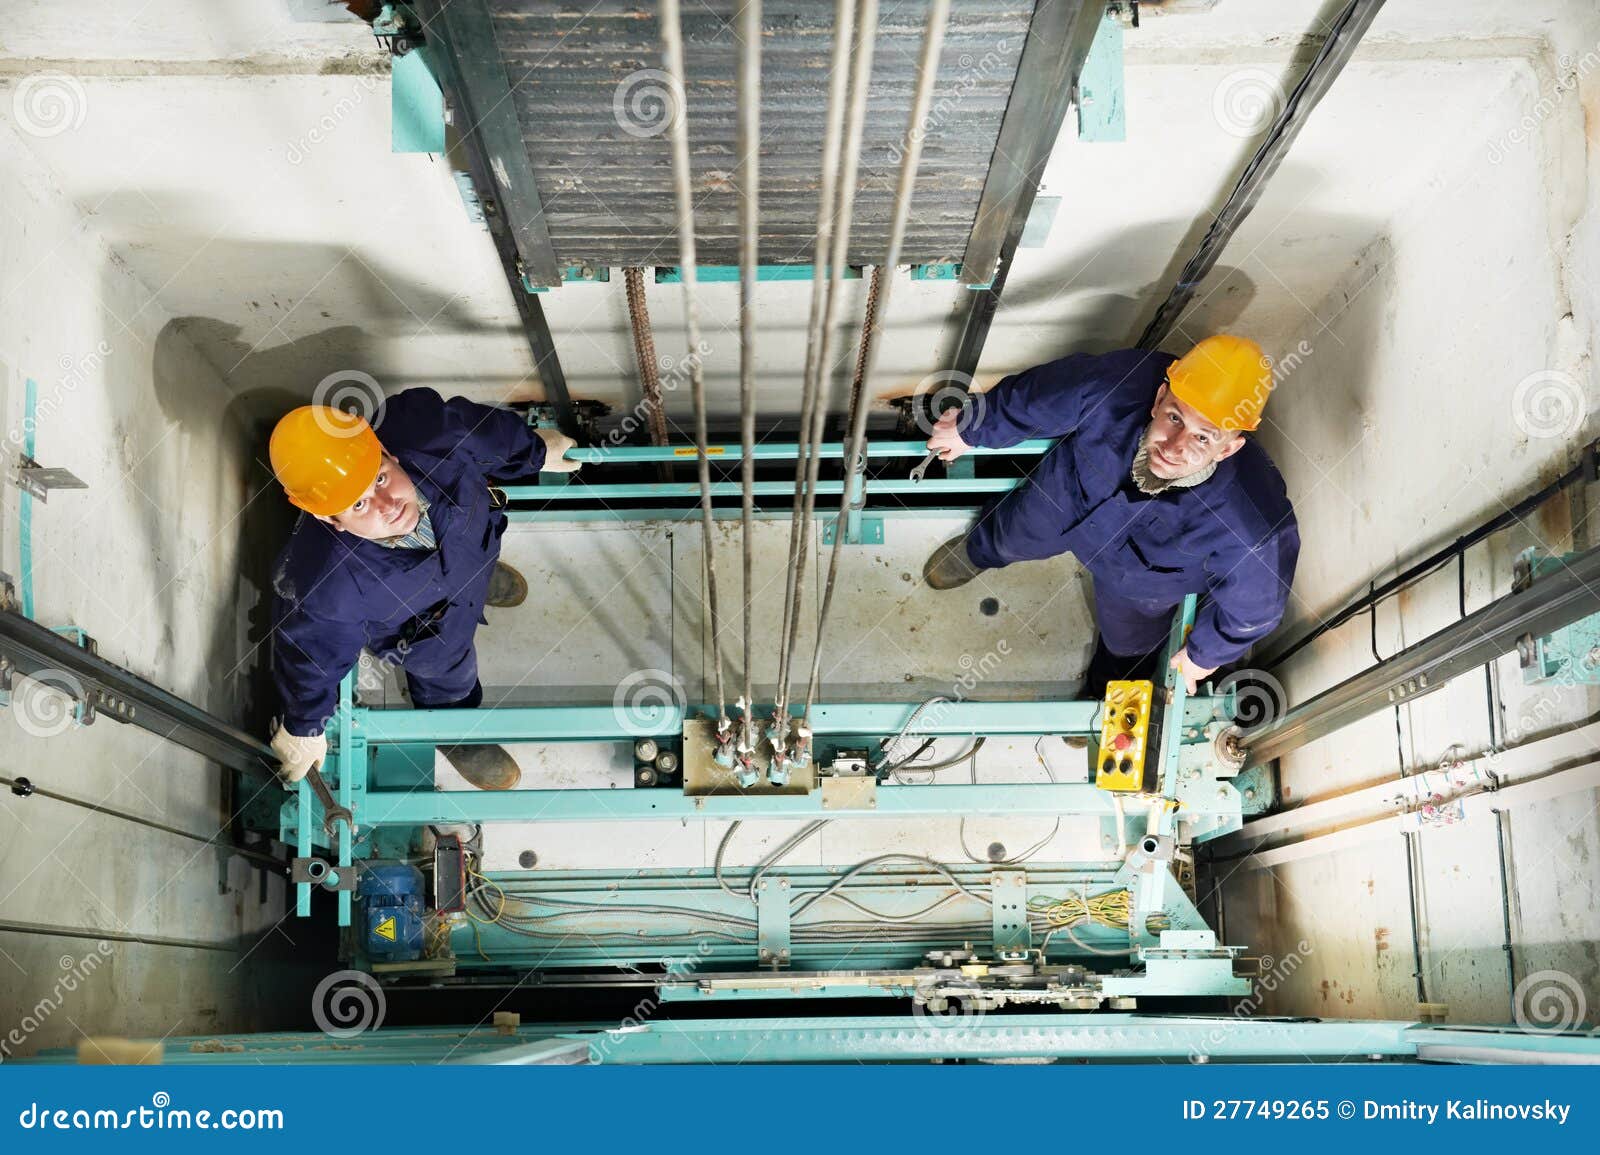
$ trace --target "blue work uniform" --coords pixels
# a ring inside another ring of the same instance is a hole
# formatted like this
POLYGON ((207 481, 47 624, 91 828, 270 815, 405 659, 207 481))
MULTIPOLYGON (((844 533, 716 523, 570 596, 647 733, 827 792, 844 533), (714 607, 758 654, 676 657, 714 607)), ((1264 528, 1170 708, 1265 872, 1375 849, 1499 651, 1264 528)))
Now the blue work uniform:
POLYGON ((1283 619, 1299 549, 1298 528, 1283 480, 1265 451, 1251 438, 1201 483, 1145 494, 1132 482, 1132 464, 1150 422, 1154 400, 1174 356, 1135 349, 1096 355, 1073 355, 1006 378, 972 402, 975 423, 961 435, 972 446, 1005 447, 1029 438, 1060 437, 1023 485, 987 507, 966 540, 971 563, 985 568, 1072 552, 1093 577, 1097 619, 1105 649, 1118 656, 1144 655, 1164 644, 1174 611, 1188 593, 1205 594, 1187 646, 1190 658, 1201 667, 1220 667, 1240 660, 1283 619))
POLYGON ((436 544, 433 548, 392 548, 344 532, 303 513, 274 566, 273 670, 286 730, 299 736, 321 733, 335 708, 339 681, 356 663, 363 647, 404 666, 413 702, 419 707, 472 706, 482 699, 473 640, 508 519, 491 505, 489 477, 509 482, 537 473, 545 462, 545 445, 520 414, 455 397, 447 401, 432 389, 416 388, 388 397, 374 429, 386 450, 397 459, 425 501, 436 544))

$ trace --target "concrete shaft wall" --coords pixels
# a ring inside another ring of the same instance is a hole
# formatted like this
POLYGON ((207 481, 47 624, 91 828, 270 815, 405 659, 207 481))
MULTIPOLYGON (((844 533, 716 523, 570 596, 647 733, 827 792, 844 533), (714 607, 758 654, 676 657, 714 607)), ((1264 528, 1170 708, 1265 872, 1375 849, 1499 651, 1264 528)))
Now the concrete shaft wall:
MULTIPOLYGON (((34 433, 38 461, 70 470, 88 486, 33 503, 31 533, 20 523, 20 490, 7 485, 0 500, 0 568, 21 582, 31 579, 39 622, 88 630, 105 656, 228 718, 243 720, 260 660, 262 543, 250 540, 252 500, 261 492, 253 452, 215 369, 179 334, 150 290, 107 245, 9 126, 0 126, 0 180, 8 191, 0 224, 0 401, 8 458, 34 433), (36 383, 36 410, 25 413, 26 382, 36 383), (31 538, 31 575, 20 554, 25 531, 31 538)), ((202 1033, 245 1028, 270 1018, 271 991, 244 962, 282 910, 282 886, 259 890, 257 873, 207 843, 225 821, 222 774, 203 759, 133 727, 106 720, 75 727, 65 699, 19 678, 9 710, 0 710, 0 774, 76 800, 8 795, 0 815, 0 1057, 78 1041, 85 1033, 202 1033)))
MULTIPOLYGON (((1595 335, 1596 109, 1600 94, 1600 21, 1577 12, 1533 52, 1497 63, 1465 135, 1417 144, 1438 154, 1430 175, 1382 226, 1330 292, 1306 305, 1280 347, 1294 353, 1262 435, 1289 482, 1306 540, 1285 637, 1302 633, 1366 587, 1492 516, 1566 470, 1598 428, 1591 358, 1595 335)), ((1456 1022, 1538 1020, 1540 997, 1563 999, 1559 1022, 1592 1022, 1600 1003, 1600 913, 1593 886, 1600 836, 1596 792, 1580 788, 1553 799, 1505 806, 1506 885, 1511 905, 1513 976, 1503 947, 1502 878, 1495 817, 1486 806, 1461 825, 1425 826, 1408 841, 1398 833, 1259 870, 1249 861, 1222 868, 1230 939, 1304 959, 1263 1002, 1277 1013, 1409 1017, 1421 997, 1456 1022), (1411 934, 1413 902, 1421 935, 1411 934)), ((1514 655, 1411 705, 1380 713, 1290 755, 1280 767, 1286 805, 1320 801, 1488 748, 1509 745, 1532 742, 1591 717, 1600 699, 1584 686, 1525 686, 1514 655)), ((1593 546, 1593 493, 1578 487, 1403 593, 1319 640, 1275 672, 1297 702, 1509 592, 1513 559, 1526 547, 1554 553, 1593 546)))

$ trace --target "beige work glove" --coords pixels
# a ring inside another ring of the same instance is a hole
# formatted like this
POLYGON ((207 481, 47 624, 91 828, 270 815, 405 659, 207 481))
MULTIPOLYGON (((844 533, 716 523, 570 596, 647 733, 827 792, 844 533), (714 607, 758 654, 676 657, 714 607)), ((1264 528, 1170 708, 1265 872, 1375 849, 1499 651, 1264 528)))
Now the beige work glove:
POLYGON ((295 735, 280 726, 271 737, 270 746, 279 759, 279 776, 286 785, 294 785, 304 778, 310 769, 325 758, 328 746, 325 734, 306 736, 295 735))
POLYGON ((567 450, 576 447, 576 441, 555 429, 538 428, 534 430, 546 446, 545 460, 540 472, 571 473, 579 470, 581 462, 568 459, 564 456, 567 450))

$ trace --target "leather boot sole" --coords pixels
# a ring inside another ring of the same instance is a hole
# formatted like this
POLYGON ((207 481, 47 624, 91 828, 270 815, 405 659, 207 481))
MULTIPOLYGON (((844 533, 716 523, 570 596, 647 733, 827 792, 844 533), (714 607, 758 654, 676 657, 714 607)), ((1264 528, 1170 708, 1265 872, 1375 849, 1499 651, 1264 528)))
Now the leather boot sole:
POLYGON ((484 790, 511 790, 520 783, 521 770, 502 745, 494 744, 439 746, 438 750, 455 769, 474 787, 484 790))

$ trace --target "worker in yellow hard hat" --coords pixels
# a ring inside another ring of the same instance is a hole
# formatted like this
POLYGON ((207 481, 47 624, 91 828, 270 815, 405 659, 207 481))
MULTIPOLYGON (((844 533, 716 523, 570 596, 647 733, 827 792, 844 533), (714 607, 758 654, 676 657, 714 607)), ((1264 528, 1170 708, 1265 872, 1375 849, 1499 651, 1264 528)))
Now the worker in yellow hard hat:
POLYGON ((1163 647, 1175 610, 1189 592, 1205 595, 1189 640, 1171 660, 1191 689, 1221 666, 1239 663, 1282 619, 1300 547, 1297 525, 1283 480, 1265 451, 1247 434, 1257 428, 1274 382, 1270 363, 1254 340, 1219 334, 1200 341, 1183 357, 1132 348, 1102 355, 1075 355, 1016 374, 937 420, 927 445, 947 462, 975 447, 1002 448, 1030 438, 1060 438, 1023 484, 986 509, 969 532, 937 548, 924 569, 925 578, 936 590, 960 587, 990 568, 1072 552, 1092 576, 1099 637, 1086 677, 1086 696, 1099 697, 1108 678, 1152 677, 1152 661, 1163 647))
MULTIPOLYGON (((485 607, 513 607, 527 596, 526 580, 498 557, 507 519, 492 503, 488 478, 510 481, 543 471, 571 472, 579 466, 564 455, 574 442, 556 431, 532 428, 523 415, 418 387, 385 399, 373 421, 320 404, 297 408, 280 419, 270 440, 271 465, 290 502, 304 512, 274 566, 273 665, 283 716, 271 739, 285 782, 299 781, 326 753, 325 727, 335 708, 339 683, 367 648, 382 661, 403 667, 415 707, 475 707, 483 699, 473 642, 485 607)), ((468 744, 440 748, 447 760, 480 789, 510 789, 521 779, 517 765, 499 745, 468 744)))

